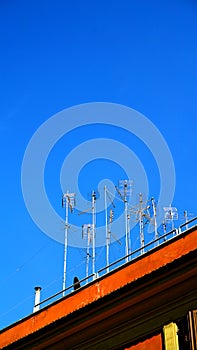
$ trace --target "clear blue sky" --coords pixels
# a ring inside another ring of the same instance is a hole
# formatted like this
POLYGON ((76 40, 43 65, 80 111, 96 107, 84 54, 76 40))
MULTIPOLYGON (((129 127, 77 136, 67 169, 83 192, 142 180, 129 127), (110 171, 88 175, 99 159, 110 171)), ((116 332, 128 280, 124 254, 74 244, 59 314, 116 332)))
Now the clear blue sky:
MULTIPOLYGON (((30 139, 39 126, 56 113, 66 108, 79 104, 98 101, 121 104, 135 109, 146 116, 162 133, 172 153, 176 171, 176 188, 173 205, 177 207, 181 215, 186 208, 190 214, 197 215, 196 206, 197 193, 196 188, 196 118, 197 106, 196 101, 197 63, 197 5, 195 0, 153 0, 65 1, 61 0, 47 1, 1 0, 0 5, 0 96, 1 170, 0 174, 1 192, 1 252, 0 257, 1 275, 0 279, 1 297, 0 329, 32 312, 34 285, 40 285, 44 288, 43 298, 60 290, 62 285, 63 246, 42 233, 32 220, 27 210, 23 199, 21 187, 21 166, 25 150, 30 139)), ((47 165, 45 178, 48 195, 56 210, 64 217, 61 208, 61 188, 59 182, 59 166, 63 159, 60 144, 56 154, 52 152, 47 165)), ((139 144, 133 140, 133 150, 139 157, 145 168, 156 198, 157 190, 152 183, 156 176, 149 161, 139 144)), ((84 251, 77 252, 71 249, 69 264, 70 281, 84 261, 84 251)), ((88 164, 82 175, 82 192, 88 196, 97 179, 89 176, 92 164, 88 164)), ((75 142, 90 139, 91 129, 84 131, 83 137, 79 134, 73 135, 75 142)), ((104 163, 93 164, 95 173, 106 168, 104 163)), ((114 130, 114 136, 119 137, 114 130)))

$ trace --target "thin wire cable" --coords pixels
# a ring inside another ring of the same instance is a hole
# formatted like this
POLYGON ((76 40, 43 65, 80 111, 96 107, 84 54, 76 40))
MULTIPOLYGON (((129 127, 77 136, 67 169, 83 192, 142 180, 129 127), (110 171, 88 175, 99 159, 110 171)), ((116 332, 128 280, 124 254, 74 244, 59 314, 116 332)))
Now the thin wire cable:
POLYGON ((16 271, 11 272, 4 280, 0 282, 0 286, 4 285, 4 284, 17 274, 19 272, 30 262, 45 248, 51 244, 51 242, 48 242, 48 243, 39 248, 38 250, 27 259, 20 265, 14 270, 16 271))

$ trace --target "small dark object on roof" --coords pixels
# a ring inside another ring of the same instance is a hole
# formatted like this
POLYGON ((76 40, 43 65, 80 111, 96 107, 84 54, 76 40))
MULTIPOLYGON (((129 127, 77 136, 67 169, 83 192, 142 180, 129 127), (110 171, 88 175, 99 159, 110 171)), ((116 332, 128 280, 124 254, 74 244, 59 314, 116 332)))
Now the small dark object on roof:
POLYGON ((76 277, 75 276, 73 282, 74 286, 74 290, 75 290, 79 288, 80 288, 80 286, 79 279, 76 277))

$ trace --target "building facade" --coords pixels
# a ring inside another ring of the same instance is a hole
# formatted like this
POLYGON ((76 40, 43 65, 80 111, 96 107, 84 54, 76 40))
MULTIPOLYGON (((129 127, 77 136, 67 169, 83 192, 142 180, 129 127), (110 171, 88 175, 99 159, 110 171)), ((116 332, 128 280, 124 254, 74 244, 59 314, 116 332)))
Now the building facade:
POLYGON ((25 318, 6 328, 0 332, 0 349, 14 350, 43 349, 54 350, 77 349, 106 350, 104 349, 122 350, 197 350, 197 232, 197 228, 194 226, 184 232, 175 236, 114 270, 73 291, 68 295, 46 306, 25 318))

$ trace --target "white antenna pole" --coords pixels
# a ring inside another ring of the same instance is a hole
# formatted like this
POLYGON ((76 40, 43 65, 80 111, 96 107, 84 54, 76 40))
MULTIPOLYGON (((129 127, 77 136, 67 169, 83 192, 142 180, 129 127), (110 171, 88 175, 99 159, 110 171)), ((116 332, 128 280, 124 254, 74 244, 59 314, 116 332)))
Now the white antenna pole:
POLYGON ((170 210, 171 224, 172 230, 174 230, 174 225, 173 212, 170 204, 170 210))
POLYGON ((108 225, 107 205, 107 189, 105 185, 104 187, 104 192, 105 208, 105 221, 106 237, 106 262, 107 270, 105 271, 109 272, 109 242, 110 244, 109 240, 108 225))
POLYGON ((65 218, 65 224, 64 241, 64 263, 63 280, 63 296, 65 296, 66 281, 67 259, 67 254, 68 236, 68 205, 69 207, 68 191, 66 194, 66 201, 65 218))
MULTIPOLYGON (((156 215, 157 217, 156 208, 155 202, 154 198, 151 198, 151 200, 153 211, 154 224, 155 240, 159 239, 158 238, 157 222, 156 215)), ((160 243, 157 241, 156 244, 157 245, 160 243)))
POLYGON ((75 201, 74 199, 76 194, 74 193, 69 193, 67 190, 66 194, 63 194, 62 199, 62 207, 64 207, 64 202, 65 204, 65 221, 64 240, 64 259, 63 278, 63 296, 65 296, 66 282, 67 264, 67 258, 68 240, 68 233, 69 225, 68 218, 69 206, 71 211, 72 212, 75 201))
POLYGON ((87 233, 87 243, 86 258, 86 283, 88 283, 88 279, 87 279, 89 275, 89 266, 90 250, 90 245, 91 229, 89 226, 87 233))
MULTIPOLYGON (((164 235, 168 234, 167 233, 165 219, 162 223, 164 232, 164 235)), ((166 237, 164 237, 164 240, 166 240, 166 237)))
MULTIPOLYGON (((92 193, 92 237, 93 235, 92 240, 92 274, 95 275, 95 244, 96 228, 96 214, 95 216, 96 210, 96 195, 94 191, 92 193)), ((94 275, 93 278, 95 277, 94 275)))
POLYGON ((83 224, 82 227, 82 238, 87 238, 86 255, 86 284, 88 283, 89 269, 90 252, 90 247, 92 231, 92 224, 83 224))
POLYGON ((128 234, 128 249, 130 255, 131 253, 131 244, 130 229, 130 214, 127 215, 127 220, 128 234))
POLYGON ((187 225, 188 219, 188 215, 187 210, 184 211, 184 215, 186 226, 187 231, 188 229, 188 223, 187 225))
POLYGON ((144 252, 144 239, 143 224, 143 209, 142 205, 143 203, 142 199, 142 195, 140 192, 140 205, 139 216, 140 232, 140 238, 141 250, 141 254, 145 253, 144 252))
POLYGON ((128 245, 128 217, 127 219, 128 215, 128 206, 126 192, 124 195, 124 201, 125 217, 125 236, 126 244, 125 248, 126 258, 126 262, 128 262, 128 256, 129 252, 128 245))
POLYGON ((125 258, 125 262, 128 262, 129 246, 129 240, 128 223, 128 209, 127 194, 130 187, 131 189, 132 181, 130 180, 120 180, 119 183, 122 188, 123 185, 122 194, 121 191, 116 187, 115 187, 117 191, 124 203, 125 224, 125 253, 126 257, 125 258))

